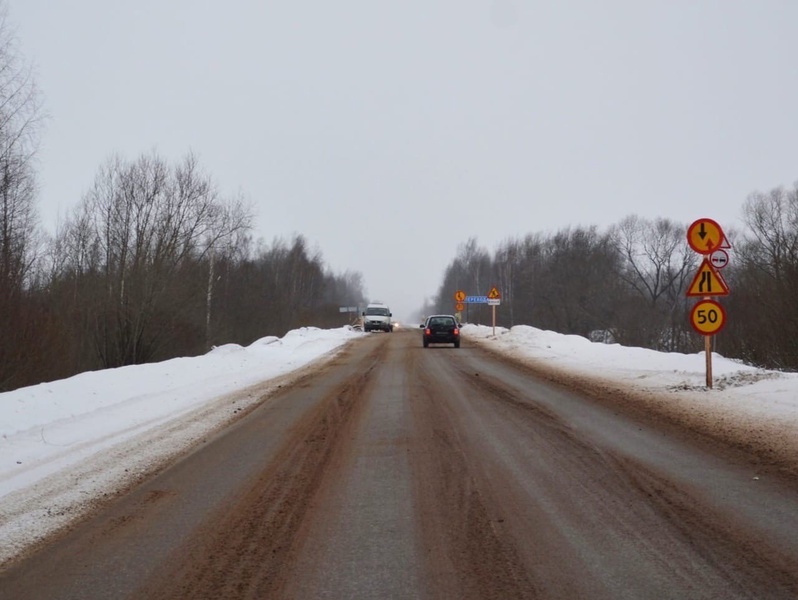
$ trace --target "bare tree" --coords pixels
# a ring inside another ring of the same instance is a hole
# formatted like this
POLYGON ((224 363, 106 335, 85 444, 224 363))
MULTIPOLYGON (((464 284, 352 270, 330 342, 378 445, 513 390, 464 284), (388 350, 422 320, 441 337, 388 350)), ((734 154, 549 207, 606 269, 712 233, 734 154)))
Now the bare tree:
POLYGON ((211 225, 203 241, 204 251, 207 255, 208 271, 206 294, 205 337, 206 350, 212 346, 212 311, 214 295, 214 285, 217 278, 215 267, 218 258, 228 258, 234 255, 243 242, 243 238, 251 228, 252 210, 240 194, 216 203, 211 218, 211 225))
POLYGON ((6 4, 0 2, 0 390, 27 382, 24 368, 20 363, 20 356, 37 351, 38 343, 32 328, 37 318, 28 294, 34 267, 39 251, 39 233, 37 212, 35 204, 36 188, 33 161, 38 146, 40 130, 43 116, 40 97, 32 73, 19 52, 8 22, 6 4))
POLYGON ((798 261, 798 182, 792 189, 788 190, 782 187, 776 188, 766 194, 756 193, 750 195, 744 205, 744 219, 750 230, 747 240, 746 252, 741 256, 747 264, 763 273, 766 277, 780 285, 791 285, 791 277, 798 261))
POLYGON ((256 255, 229 267, 226 271, 223 296, 219 298, 220 306, 219 310, 226 322, 225 327, 234 339, 246 344, 265 335, 281 335, 293 328, 310 325, 325 326, 342 324, 338 309, 344 297, 356 304, 365 301, 361 275, 348 273, 340 280, 326 270, 320 252, 309 248, 304 236, 296 235, 289 241, 277 237, 269 246, 263 245, 256 251, 256 255))
POLYGON ((685 233, 687 227, 665 219, 645 220, 632 214, 610 230, 614 245, 625 262, 620 277, 637 298, 625 306, 624 326, 618 328, 618 337, 625 342, 658 349, 673 351, 684 349, 684 337, 688 332, 685 293, 698 261, 698 257, 687 245, 685 233))
POLYGON ((726 352, 762 366, 792 369, 798 368, 798 256, 798 183, 792 189, 776 188, 767 193, 754 193, 749 196, 743 208, 744 220, 749 229, 740 242, 735 244, 735 255, 739 264, 731 267, 733 285, 732 293, 726 302, 730 312, 727 326, 721 334, 726 352))
POLYGON ((502 294, 502 304, 508 314, 508 325, 512 327, 515 323, 515 296, 516 282, 519 277, 522 265, 520 244, 515 240, 508 239, 499 246, 495 253, 493 270, 497 275, 497 284, 502 294))
POLYGON ((465 285, 468 292, 474 295, 485 295, 493 283, 491 280, 491 259, 488 251, 478 245, 476 237, 470 237, 467 242, 459 247, 458 252, 458 258, 463 266, 466 278, 465 285))
MULTIPOLYGON (((517 322, 550 328, 561 332, 588 335, 591 331, 610 327, 616 300, 618 257, 607 236, 599 234, 595 227, 563 230, 552 236, 530 235, 520 241, 507 241, 499 247, 492 260, 487 252, 478 247, 474 238, 459 247, 458 255, 447 268, 436 301, 438 311, 450 307, 454 290, 461 289, 472 295, 485 295, 490 285, 501 286, 503 310, 498 311, 497 320, 500 324, 511 325, 517 322)), ((469 306, 469 320, 477 321, 482 314, 477 307, 469 306)))
POLYGON ((207 342, 213 293, 215 253, 227 254, 236 235, 249 227, 250 215, 240 198, 222 202, 210 177, 199 168, 196 158, 191 153, 174 167, 153 153, 129 162, 114 156, 101 167, 92 186, 60 237, 61 245, 69 250, 69 263, 77 295, 80 281, 94 281, 84 302, 92 304, 95 346, 103 367, 144 362, 156 356, 162 347, 180 335, 198 337, 207 342), (199 327, 194 313, 205 314, 204 327, 199 327), (197 276, 202 264, 206 265, 205 277, 197 276), (102 282, 102 292, 97 295, 96 284, 102 282))
POLYGON ((540 325, 563 333, 582 335, 588 337, 593 331, 609 329, 613 320, 616 299, 618 262, 617 255, 607 235, 600 234, 596 227, 582 228, 564 229, 547 239, 544 243, 534 301, 538 308, 540 325))
MULTIPOLYGON (((467 295, 484 295, 488 293, 490 286, 495 283, 491 281, 492 273, 492 263, 490 255, 487 250, 479 246, 476 237, 470 237, 466 242, 458 246, 457 255, 447 269, 436 299, 436 311, 448 313, 452 312, 455 292, 462 289, 467 295)), ((466 319, 475 323, 486 316, 480 305, 467 305, 466 310, 466 319)))

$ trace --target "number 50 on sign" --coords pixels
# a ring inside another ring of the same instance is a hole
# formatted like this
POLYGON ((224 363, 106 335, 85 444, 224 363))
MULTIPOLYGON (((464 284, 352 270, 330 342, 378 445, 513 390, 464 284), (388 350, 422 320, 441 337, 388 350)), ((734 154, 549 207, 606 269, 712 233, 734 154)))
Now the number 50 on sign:
POLYGON ((693 308, 691 312, 691 323, 693 327, 698 333, 706 336, 715 334, 722 329, 726 321, 726 313, 722 306, 718 302, 709 299, 705 299, 698 302, 693 308))

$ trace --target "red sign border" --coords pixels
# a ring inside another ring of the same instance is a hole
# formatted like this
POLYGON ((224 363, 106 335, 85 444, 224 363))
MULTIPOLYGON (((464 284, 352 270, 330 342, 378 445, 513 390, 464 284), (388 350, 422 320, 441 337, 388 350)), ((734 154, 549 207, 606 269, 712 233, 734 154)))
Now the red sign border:
POLYGON ((713 219, 709 218, 699 218, 692 223, 688 228, 687 233, 687 241, 690 248, 699 254, 704 255, 708 255, 718 248, 729 248, 725 233, 719 223, 713 219), (700 249, 693 244, 691 233, 695 227, 699 226, 702 223, 708 223, 716 227, 720 235, 718 246, 708 250, 706 249, 700 249))
POLYGON ((691 325, 696 332, 703 336, 709 336, 714 335, 721 331, 725 327, 727 320, 727 314, 723 306, 718 302, 714 300, 705 298, 696 303, 691 310, 690 315, 690 321, 691 325), (702 304, 711 304, 717 307, 722 316, 722 324, 718 329, 710 333, 702 331, 697 327, 694 320, 695 318, 695 313, 702 304))
POLYGON ((705 255, 699 268, 688 287, 685 295, 688 297, 726 296, 730 295, 730 289, 728 285, 719 270, 710 264, 708 256, 705 255), (705 266, 706 266, 717 279, 721 285, 722 291, 720 292, 711 292, 707 293, 703 292, 692 293, 691 290, 697 282, 705 266))
POLYGON ((723 269, 729 264, 730 258, 726 248, 721 247, 712 251, 710 254, 706 255, 706 260, 710 261, 711 266, 719 272, 723 269), (726 263, 722 266, 718 266, 712 265, 711 260, 712 256, 717 253, 722 253, 726 258, 726 263))

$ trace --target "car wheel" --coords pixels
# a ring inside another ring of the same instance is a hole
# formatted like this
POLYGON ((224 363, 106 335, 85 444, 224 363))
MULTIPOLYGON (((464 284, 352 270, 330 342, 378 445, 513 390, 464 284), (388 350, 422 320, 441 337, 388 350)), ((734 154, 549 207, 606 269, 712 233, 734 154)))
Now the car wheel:
POLYGON ((461 342, 458 341, 454 342, 454 348, 460 348, 460 343, 461 342))
POLYGON ((429 342, 427 340, 423 340, 423 347, 426 348, 429 346, 429 342))

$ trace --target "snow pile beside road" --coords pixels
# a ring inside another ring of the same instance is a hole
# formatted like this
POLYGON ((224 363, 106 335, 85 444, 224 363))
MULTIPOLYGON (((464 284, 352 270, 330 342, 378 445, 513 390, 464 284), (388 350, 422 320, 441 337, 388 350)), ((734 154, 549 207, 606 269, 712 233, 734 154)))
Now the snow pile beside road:
POLYGON ((220 428, 282 384, 300 376, 313 361, 330 359, 344 344, 364 334, 347 327, 333 330, 306 328, 291 331, 282 338, 266 337, 246 347, 230 344, 218 347, 203 356, 173 359, 157 363, 83 373, 73 377, 0 394, 0 540, 0 564, 37 539, 69 523, 102 500, 158 469, 162 462, 181 453, 208 434, 220 428))

